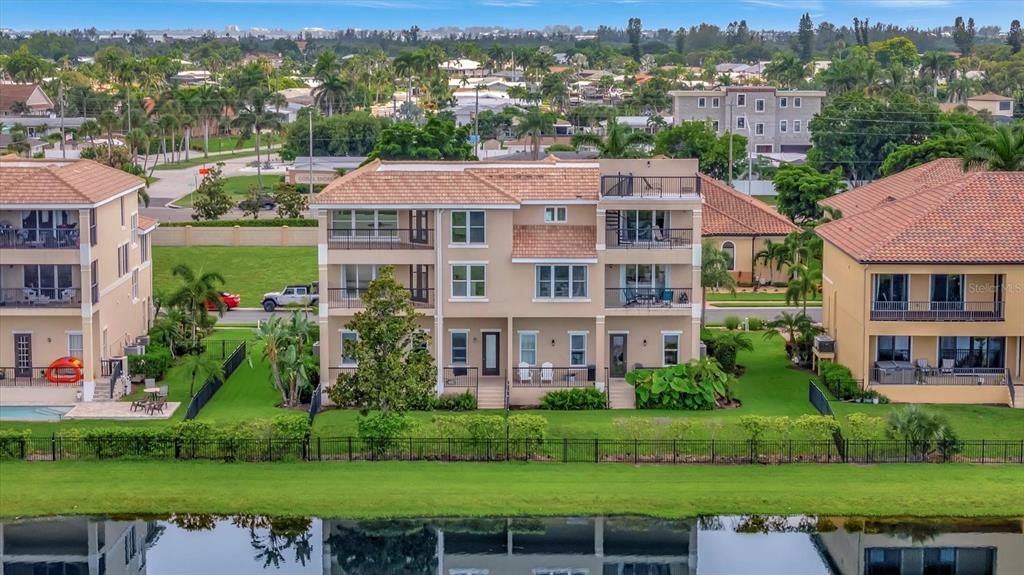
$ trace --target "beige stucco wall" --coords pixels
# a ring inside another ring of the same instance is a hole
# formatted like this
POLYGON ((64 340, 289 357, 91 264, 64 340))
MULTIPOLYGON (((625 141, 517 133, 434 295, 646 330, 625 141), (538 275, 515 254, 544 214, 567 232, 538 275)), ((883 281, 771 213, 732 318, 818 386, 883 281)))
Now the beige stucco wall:
POLYGON ((237 226, 220 228, 183 226, 185 227, 161 227, 152 232, 154 245, 161 246, 315 246, 317 242, 317 228, 296 228, 287 226, 273 227, 243 227, 237 226))
MULTIPOLYGON (((32 337, 33 367, 46 367, 53 361, 68 354, 68 332, 81 332, 83 324, 79 309, 61 310, 62 315, 49 316, 35 315, 0 315, 0 367, 11 367, 15 365, 14 356, 14 334, 19 333, 29 333, 32 337)), ((45 313, 51 310, 26 310, 26 314, 31 313, 45 313)))
POLYGON ((778 243, 784 240, 784 236, 708 236, 704 239, 710 239, 720 250, 727 241, 732 243, 735 249, 734 268, 731 275, 741 284, 753 283, 755 278, 760 278, 774 282, 785 282, 788 274, 788 269, 785 265, 779 270, 766 266, 763 262, 755 263, 756 254, 764 249, 767 241, 778 243))
POLYGON ((1013 100, 1010 98, 1011 105, 1009 110, 999 110, 999 102, 995 101, 983 101, 969 98, 967 102, 968 107, 976 111, 988 111, 992 116, 1007 117, 1013 117, 1013 100))

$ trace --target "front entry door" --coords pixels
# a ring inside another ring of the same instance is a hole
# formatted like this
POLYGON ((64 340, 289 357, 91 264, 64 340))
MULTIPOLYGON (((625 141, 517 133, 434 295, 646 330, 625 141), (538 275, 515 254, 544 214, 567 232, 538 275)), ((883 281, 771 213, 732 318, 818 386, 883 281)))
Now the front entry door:
POLYGON ((31 334, 23 333, 14 334, 15 358, 15 377, 31 377, 32 373, 32 351, 31 334))
POLYGON ((610 334, 609 341, 609 371, 610 377, 617 378, 624 378, 627 371, 627 334, 620 333, 610 334))
POLYGON ((482 375, 495 376, 500 375, 500 332, 483 332, 483 362, 482 375))

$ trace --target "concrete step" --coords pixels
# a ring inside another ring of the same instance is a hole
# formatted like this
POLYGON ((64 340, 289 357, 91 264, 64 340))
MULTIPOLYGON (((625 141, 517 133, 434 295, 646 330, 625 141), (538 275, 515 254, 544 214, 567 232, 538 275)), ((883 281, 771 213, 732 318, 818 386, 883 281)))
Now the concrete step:
POLYGON ((1015 399, 1015 404, 1012 406, 1015 408, 1024 409, 1024 385, 1014 385, 1015 399))

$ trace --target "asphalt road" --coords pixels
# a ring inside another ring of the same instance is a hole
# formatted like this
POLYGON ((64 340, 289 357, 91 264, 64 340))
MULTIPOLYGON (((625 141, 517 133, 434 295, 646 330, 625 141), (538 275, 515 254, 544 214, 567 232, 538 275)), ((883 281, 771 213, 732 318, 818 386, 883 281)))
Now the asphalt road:
MULTIPOLYGON (((800 308, 786 307, 760 308, 709 308, 707 310, 707 321, 711 323, 722 322, 726 316, 737 316, 742 318, 757 317, 767 320, 773 319, 783 311, 787 311, 792 313, 800 311, 800 308)), ((290 311, 278 311, 273 314, 255 309, 236 309, 226 313, 217 323, 221 325, 253 324, 267 319, 273 315, 287 315, 290 311)), ((808 315, 816 321, 821 322, 821 308, 808 308, 808 315)), ((316 314, 315 310, 310 313, 316 314)))

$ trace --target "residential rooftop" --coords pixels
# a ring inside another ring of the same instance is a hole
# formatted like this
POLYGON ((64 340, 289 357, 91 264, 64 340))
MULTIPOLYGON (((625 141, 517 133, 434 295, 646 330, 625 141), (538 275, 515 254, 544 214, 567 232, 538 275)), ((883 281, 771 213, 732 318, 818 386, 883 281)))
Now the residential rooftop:
POLYGON ((58 160, 54 159, 38 160, 0 158, 0 206, 66 206, 91 207, 144 186, 146 182, 141 178, 91 160, 58 160))
POLYGON ((820 205, 840 210, 843 216, 851 216, 873 208, 884 202, 913 196, 927 189, 956 181, 963 177, 964 173, 961 160, 954 158, 944 158, 929 162, 836 195, 820 202, 820 205))
POLYGON ((705 201, 703 209, 702 230, 704 236, 766 236, 786 235, 800 229, 771 207, 738 191, 717 179, 701 174, 701 191, 705 201))

